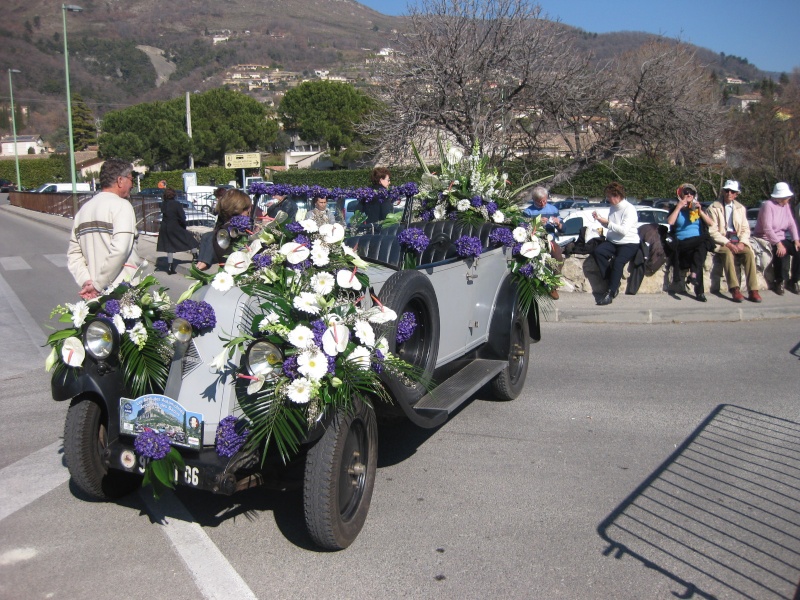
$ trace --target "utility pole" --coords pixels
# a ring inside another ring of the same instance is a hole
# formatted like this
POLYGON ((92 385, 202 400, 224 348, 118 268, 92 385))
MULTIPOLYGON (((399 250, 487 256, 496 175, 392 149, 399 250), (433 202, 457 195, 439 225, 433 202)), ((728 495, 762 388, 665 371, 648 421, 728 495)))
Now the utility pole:
MULTIPOLYGON (((186 91, 186 116, 187 135, 191 143, 192 136, 191 115, 191 111, 190 92, 186 91)), ((189 169, 192 170, 194 169, 194 162, 193 155, 190 150, 189 159, 189 169)))

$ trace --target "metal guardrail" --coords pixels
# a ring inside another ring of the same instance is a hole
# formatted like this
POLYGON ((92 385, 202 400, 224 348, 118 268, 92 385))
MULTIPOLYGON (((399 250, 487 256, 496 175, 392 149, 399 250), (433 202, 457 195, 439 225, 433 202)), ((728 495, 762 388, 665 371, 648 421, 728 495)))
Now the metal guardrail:
MULTIPOLYGON (((43 213, 57 215, 69 218, 74 218, 74 210, 73 195, 69 193, 50 193, 18 192, 9 192, 9 200, 11 205, 43 213)), ((161 213, 159 199, 134 195, 129 199, 134 209, 136 215, 138 228, 140 233, 157 233, 159 228, 158 218, 161 213)), ((76 195, 78 208, 93 197, 94 193, 76 195)))

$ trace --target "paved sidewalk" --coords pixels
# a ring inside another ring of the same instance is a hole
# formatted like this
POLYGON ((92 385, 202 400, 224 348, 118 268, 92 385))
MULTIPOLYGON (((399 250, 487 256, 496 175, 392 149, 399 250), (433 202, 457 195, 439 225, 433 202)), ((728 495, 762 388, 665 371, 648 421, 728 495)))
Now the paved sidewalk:
MULTIPOLYGON (((768 289, 761 292, 763 302, 759 304, 749 302, 737 303, 732 302, 729 295, 706 294, 708 299, 706 303, 699 302, 692 296, 661 294, 642 294, 631 296, 620 294, 609 306, 597 306, 595 295, 588 293, 575 293, 561 292, 559 300, 550 303, 549 309, 545 309, 546 322, 619 323, 643 324, 742 321, 783 318, 793 319, 800 318, 800 295, 795 295, 787 291, 784 296, 778 296, 768 289)), ((66 231, 71 231, 72 219, 37 212, 1 204, 0 210, 5 210, 66 231)), ((166 268, 165 256, 156 252, 157 236, 140 235, 138 246, 139 254, 162 271, 166 268)), ((176 253, 176 267, 179 275, 186 273, 191 262, 191 253, 176 253)), ((169 285, 165 273, 161 273, 162 284, 169 285)))

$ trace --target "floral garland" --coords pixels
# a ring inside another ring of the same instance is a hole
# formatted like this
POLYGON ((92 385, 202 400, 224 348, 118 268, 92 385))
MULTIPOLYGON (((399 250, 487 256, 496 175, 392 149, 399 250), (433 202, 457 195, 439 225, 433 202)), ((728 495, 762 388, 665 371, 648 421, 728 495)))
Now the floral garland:
POLYGON ((175 317, 185 318, 193 326, 193 333, 214 326, 215 316, 212 308, 205 302, 184 301, 174 306, 164 287, 154 288, 160 284, 153 275, 141 276, 146 263, 130 280, 106 289, 98 298, 73 304, 58 305, 51 313, 51 318, 58 316, 61 323, 72 323, 72 327, 60 330, 50 335, 46 342, 53 348, 46 361, 46 370, 71 368, 82 369, 86 353, 81 335, 84 324, 91 318, 104 318, 112 323, 120 337, 120 360, 125 381, 132 395, 138 397, 150 391, 163 389, 173 353, 174 338, 170 332, 175 317))
MULTIPOLYGON (((252 449, 262 447, 264 452, 273 441, 285 461, 295 453, 306 430, 329 412, 350 407, 354 398, 375 395, 388 401, 389 397, 379 377, 385 373, 405 377, 416 377, 416 370, 390 353, 383 329, 398 316, 374 298, 371 306, 363 306, 369 287, 368 277, 357 270, 368 265, 344 242, 345 231, 341 224, 318 225, 311 219, 282 226, 267 227, 254 236, 237 238, 225 263, 215 275, 193 269, 191 275, 198 280, 192 289, 207 284, 224 293, 235 285, 257 300, 257 305, 243 322, 239 334, 227 340, 226 347, 212 362, 211 367, 222 375, 233 370, 237 378, 237 397, 244 414, 236 427, 249 429, 246 444, 252 449), (258 339, 268 342, 281 350, 283 356, 264 372, 254 373, 228 362, 237 348, 242 352, 258 339)), ((219 429, 218 439, 232 436, 219 429)))
POLYGON ((388 189, 365 187, 357 188, 353 187, 343 188, 338 187, 330 188, 314 185, 267 184, 263 182, 257 182, 250 185, 247 192, 254 194, 273 196, 286 196, 298 198, 312 199, 320 196, 339 200, 355 198, 363 203, 382 202, 390 201, 394 203, 414 197, 419 191, 417 184, 413 182, 408 182, 398 186, 393 186, 388 189))

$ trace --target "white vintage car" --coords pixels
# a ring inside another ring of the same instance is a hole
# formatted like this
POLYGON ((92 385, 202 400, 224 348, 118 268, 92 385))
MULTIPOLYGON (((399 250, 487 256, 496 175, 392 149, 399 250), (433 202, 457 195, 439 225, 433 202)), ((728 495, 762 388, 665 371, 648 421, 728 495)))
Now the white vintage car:
MULTIPOLYGON (((410 337, 398 344, 393 323, 387 336, 391 352, 418 368, 424 376, 414 379, 383 374, 382 381, 392 400, 391 404, 366 397, 354 399, 352 410, 322 415, 308 430, 293 464, 304 462, 304 502, 307 528, 314 542, 326 549, 344 549, 356 538, 366 519, 375 480, 378 447, 376 417, 384 413, 404 415, 419 427, 434 428, 446 421, 451 413, 488 383, 496 399, 511 400, 521 394, 528 369, 530 343, 540 339, 539 314, 535 301, 526 314, 521 308, 517 286, 507 267, 511 250, 489 240, 494 224, 469 225, 448 221, 415 224, 431 238, 415 269, 402 269, 403 253, 396 236, 405 226, 396 224, 374 234, 356 236, 345 241, 366 261, 371 288, 361 301, 365 306, 379 302, 401 315, 411 312, 417 325, 410 337), (478 258, 460 258, 453 244, 463 234, 480 238, 482 252, 478 258)), ((52 382, 53 398, 72 402, 67 415, 64 444, 66 459, 74 483, 92 498, 110 499, 129 492, 140 484, 144 468, 134 451, 134 438, 147 428, 168 433, 186 465, 173 475, 177 484, 224 495, 282 478, 286 466, 275 451, 243 450, 228 458, 219 456, 214 448, 216 427, 227 415, 240 415, 247 398, 247 381, 221 375, 209 364, 225 348, 222 340, 252 316, 257 308, 254 297, 235 287, 224 292, 205 285, 194 296, 213 305, 217 316, 215 329, 177 344, 164 389, 133 399, 119 368, 119 339, 107 322, 99 318, 84 324, 82 333, 87 359, 81 368, 58 371, 52 382)), ((273 368, 283 360, 285 349, 257 338, 241 351, 237 350, 228 362, 254 375, 273 368)))

